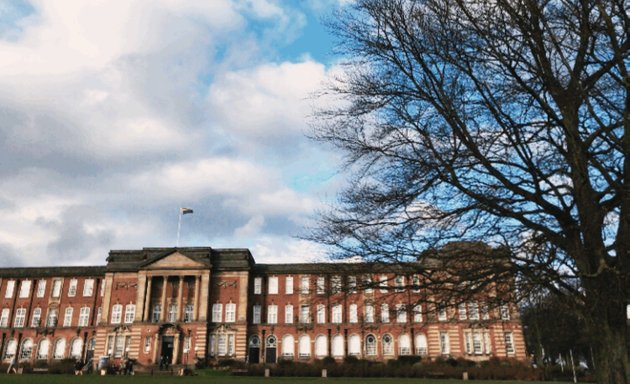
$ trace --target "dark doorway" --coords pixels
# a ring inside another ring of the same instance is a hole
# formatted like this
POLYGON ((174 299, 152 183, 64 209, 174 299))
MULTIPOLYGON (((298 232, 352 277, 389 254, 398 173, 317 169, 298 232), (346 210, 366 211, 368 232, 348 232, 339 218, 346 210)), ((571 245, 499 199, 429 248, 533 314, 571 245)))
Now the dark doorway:
POLYGON ((277 343, 276 337, 272 335, 268 337, 266 341, 265 360, 266 363, 276 363, 276 359, 277 343))
POLYGON ((161 355, 165 362, 169 365, 173 363, 172 361, 174 345, 174 337, 172 336, 163 336, 162 339, 161 351, 161 355))
POLYGON ((248 362, 254 364, 256 364, 260 362, 260 339, 259 337, 254 335, 250 339, 249 343, 248 358, 248 362))

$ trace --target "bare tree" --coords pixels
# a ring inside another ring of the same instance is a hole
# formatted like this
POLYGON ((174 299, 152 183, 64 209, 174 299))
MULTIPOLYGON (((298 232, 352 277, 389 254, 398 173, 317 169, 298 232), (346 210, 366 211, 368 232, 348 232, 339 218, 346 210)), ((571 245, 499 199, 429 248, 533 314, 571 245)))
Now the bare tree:
MULTIPOLYGON (((600 383, 629 383, 628 332, 625 315, 630 286, 630 147, 629 2, 621 0, 359 0, 334 18, 332 30, 340 37, 340 51, 348 57, 344 71, 328 90, 339 99, 337 106, 319 113, 313 136, 342 150, 347 156, 347 167, 355 177, 335 208, 321 215, 321 224, 311 237, 332 247, 339 258, 359 255, 369 261, 408 261, 454 240, 483 241, 509 249, 509 262, 488 263, 486 269, 465 271, 469 280, 504 276, 491 268, 515 274, 518 294, 525 295, 532 290, 548 291, 572 302, 584 318, 595 352, 600 383)), ((463 259, 452 257, 443 264, 458 267, 463 259)), ((496 252, 485 252, 486 258, 496 257, 496 252)))

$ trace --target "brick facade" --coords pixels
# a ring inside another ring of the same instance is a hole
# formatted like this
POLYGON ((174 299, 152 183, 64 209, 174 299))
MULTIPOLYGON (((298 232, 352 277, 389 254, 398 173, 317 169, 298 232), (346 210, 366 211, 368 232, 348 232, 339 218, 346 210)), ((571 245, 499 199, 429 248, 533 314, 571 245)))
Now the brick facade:
POLYGON ((348 355, 377 360, 395 358, 402 355, 422 355, 426 358, 450 356, 484 361, 492 356, 525 359, 525 345, 517 309, 512 303, 490 308, 482 297, 459 303, 439 303, 430 293, 416 288, 419 277, 399 266, 355 264, 256 264, 248 249, 184 248, 147 248, 140 250, 111 251, 104 267, 0 268, 0 348, 2 359, 8 361, 16 357, 21 362, 51 361, 69 357, 85 360, 106 356, 117 362, 128 356, 145 366, 159 363, 165 355, 170 364, 192 364, 198 358, 233 358, 255 362, 278 362, 281 358, 306 361, 327 356, 341 359, 348 355))

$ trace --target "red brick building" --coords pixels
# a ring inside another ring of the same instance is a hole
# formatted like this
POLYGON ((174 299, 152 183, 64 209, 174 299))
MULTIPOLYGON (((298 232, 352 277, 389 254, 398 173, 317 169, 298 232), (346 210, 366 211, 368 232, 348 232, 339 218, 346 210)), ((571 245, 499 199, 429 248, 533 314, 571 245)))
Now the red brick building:
POLYGON ((334 264, 257 264, 247 249, 214 249, 207 247, 147 248, 140 250, 110 251, 106 266, 88 267, 12 268, 0 269, 0 350, 3 361, 37 362, 73 358, 86 360, 107 355, 115 361, 129 357, 146 366, 168 360, 170 364, 192 364, 198 358, 236 358, 252 363, 275 362, 281 359, 308 360, 330 356, 341 359, 348 355, 377 360, 395 358, 402 355, 420 355, 431 359, 446 355, 484 361, 492 356, 525 359, 525 345, 516 307, 511 302, 492 308, 481 298, 458 303, 438 302, 428 291, 419 289, 421 276, 408 272, 408 265, 334 264))

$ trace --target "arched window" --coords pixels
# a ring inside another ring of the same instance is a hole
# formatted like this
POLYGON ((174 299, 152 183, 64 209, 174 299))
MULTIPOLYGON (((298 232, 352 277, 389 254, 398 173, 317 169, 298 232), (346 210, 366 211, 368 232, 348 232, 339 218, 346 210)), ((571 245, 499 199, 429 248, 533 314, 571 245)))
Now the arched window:
POLYGON ((28 338, 24 340, 22 345, 20 359, 26 360, 30 360, 32 356, 33 346, 33 340, 29 338, 28 338))
POLYGON ((332 355, 335 357, 343 357, 344 355, 344 339, 342 335, 335 335, 332 340, 332 355))
POLYGON ((349 352, 348 350, 349 355, 356 356, 360 356, 361 354, 361 341, 360 336, 355 334, 356 335, 351 335, 349 338, 349 352))
POLYGON ((10 339, 7 344, 4 357, 5 360, 12 360, 15 356, 17 352, 17 346, 18 344, 16 339, 10 339))
POLYGON ((65 355, 66 342, 64 338, 60 338, 55 342, 53 352, 53 359, 58 360, 62 359, 66 356, 65 355))
POLYGON ((375 356, 377 355, 376 342, 376 338, 374 335, 370 334, 368 336, 367 334, 365 341, 366 355, 369 356, 375 356))
POLYGON ((387 334, 385 334, 382 339, 383 345, 383 354, 386 355, 392 355, 394 354, 393 339, 391 335, 387 334))
POLYGON ((71 343, 70 353, 70 357, 73 358, 77 359, 81 359, 82 357, 83 340, 80 338, 75 338, 71 343))
POLYGON ((307 335, 302 335, 299 339, 298 345, 299 357, 302 358, 309 358, 311 355, 311 344, 310 337, 307 335))
POLYGON ((292 335, 288 334, 284 336, 283 335, 282 344, 282 354, 283 358, 289 359, 293 359, 294 355, 294 351, 295 347, 294 342, 294 338, 292 335))
POLYGON ((415 349, 416 355, 425 356, 428 354, 428 348, 426 335, 422 334, 417 334, 415 337, 415 349))
POLYGON ((40 360, 47 360, 48 358, 50 346, 50 342, 48 339, 44 339, 40 341, 38 348, 37 355, 37 359, 40 360))
POLYGON ((411 339, 409 335, 405 334, 404 334, 399 337, 399 355, 411 355, 411 339))
POLYGON ((317 357, 323 357, 328 355, 328 342, 327 337, 323 335, 320 335, 316 337, 315 342, 315 353, 317 357))

